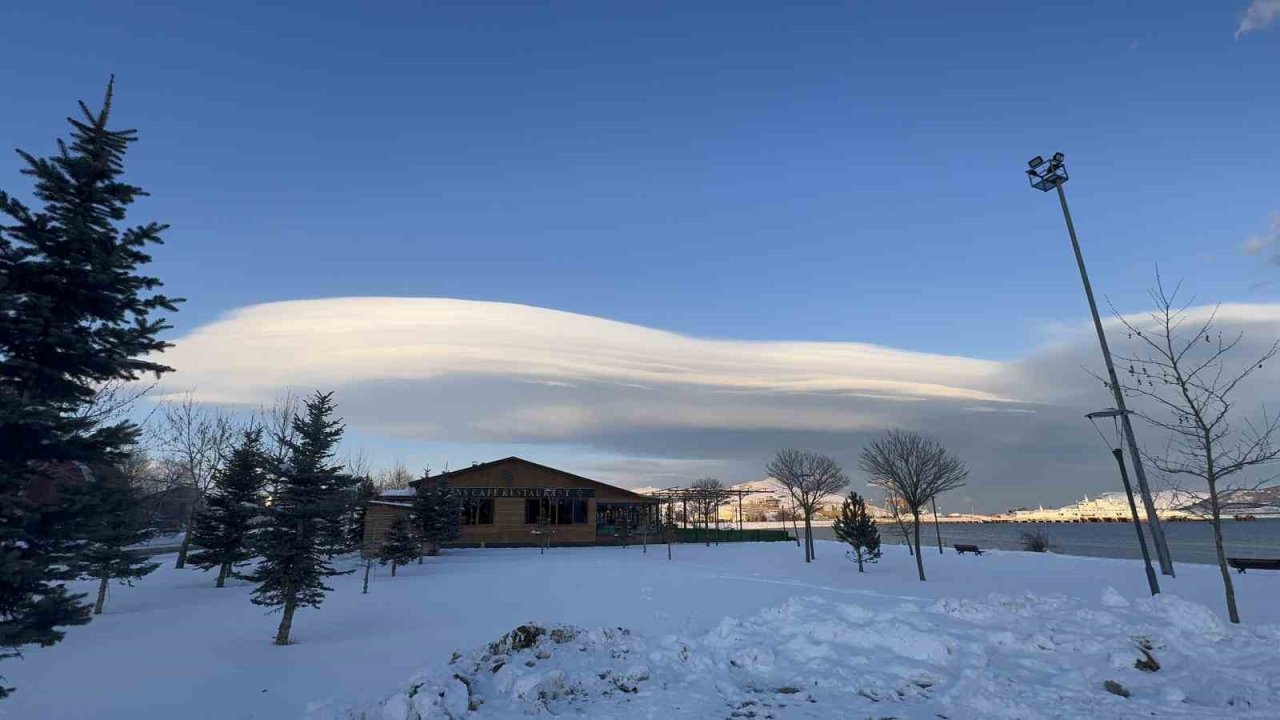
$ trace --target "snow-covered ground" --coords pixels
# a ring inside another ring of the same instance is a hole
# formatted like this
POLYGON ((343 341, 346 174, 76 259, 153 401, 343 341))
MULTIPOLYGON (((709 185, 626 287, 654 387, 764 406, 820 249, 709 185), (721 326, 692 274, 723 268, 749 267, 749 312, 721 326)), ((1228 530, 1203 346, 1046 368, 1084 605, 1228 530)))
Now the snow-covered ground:
POLYGON ((548 713, 597 718, 979 718, 1280 717, 1280 572, 1236 576, 1244 627, 1224 623, 1216 567, 1183 565, 1178 579, 1165 579, 1166 596, 1150 601, 1138 562, 998 551, 980 557, 928 554, 929 583, 918 583, 904 547, 887 545, 885 559, 860 576, 834 543, 819 543, 817 563, 805 566, 794 543, 675 547, 675 560, 667 561, 664 547, 590 548, 458 550, 403 569, 395 579, 382 572, 363 596, 358 573, 334 579, 335 589, 322 608, 298 613, 292 647, 271 645, 276 619, 249 603, 247 585, 214 590, 212 575, 165 568, 132 587, 113 587, 106 613, 56 646, 0 663, 0 673, 18 692, 0 704, 0 717, 30 719, 346 718, 365 710, 370 718, 450 717, 473 706, 476 719, 548 713), (493 643, 524 622, 546 631, 535 642, 493 643), (1155 673, 1134 667, 1150 653, 1160 667, 1155 673), (1103 689, 1109 680, 1132 695, 1126 699, 1103 689))

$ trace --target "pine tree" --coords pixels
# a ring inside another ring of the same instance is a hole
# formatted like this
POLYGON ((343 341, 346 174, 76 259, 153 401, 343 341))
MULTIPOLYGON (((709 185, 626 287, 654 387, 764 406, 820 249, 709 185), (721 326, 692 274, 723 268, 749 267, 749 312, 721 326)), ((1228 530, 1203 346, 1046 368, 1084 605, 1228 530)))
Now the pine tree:
POLYGON ((418 480, 413 505, 413 512, 416 519, 419 536, 426 545, 428 556, 435 556, 439 554, 440 544, 458 538, 461 533, 462 500, 460 494, 442 479, 431 481, 425 474, 418 480))
POLYGON ((391 563, 391 575, 395 577, 397 567, 408 563, 421 555, 420 543, 414 532, 412 524, 408 514, 398 514, 388 529, 379 552, 379 564, 391 563))
POLYGON ((86 482, 66 491, 72 509, 75 543, 70 548, 68 565, 79 578, 98 580, 98 589, 93 614, 102 614, 110 581, 114 579, 131 586, 133 580, 143 577, 159 567, 158 563, 150 562, 128 548, 147 541, 154 533, 146 526, 145 517, 136 493, 123 478, 107 474, 90 478, 86 482))
POLYGON ((864 563, 876 562, 881 556, 880 539, 876 523, 867 511, 865 500, 856 493, 851 492, 843 501, 840 516, 833 524, 833 532, 838 539, 851 546, 848 556, 857 562, 859 571, 864 573, 864 563))
POLYGON ((58 142, 58 153, 45 159, 20 151, 41 208, 35 211, 8 193, 0 192, 0 398, 0 658, 15 656, 23 644, 53 645, 64 636, 58 627, 87 623, 90 609, 60 583, 66 572, 58 563, 58 530, 75 524, 51 519, 69 512, 64 500, 47 505, 33 503, 30 488, 49 481, 49 468, 78 461, 94 467, 114 465, 138 434, 133 422, 102 419, 86 411, 101 385, 170 371, 154 358, 169 345, 158 338, 169 326, 153 313, 176 310, 176 301, 155 292, 160 282, 138 271, 148 261, 147 246, 160 243, 164 224, 121 227, 129 205, 145 192, 122 180, 124 155, 137 133, 108 129, 113 87, 109 83, 102 110, 93 113, 81 102, 82 117, 69 119, 72 128, 69 142, 58 142))
POLYGON ((371 476, 366 475, 359 478, 354 489, 354 497, 347 529, 347 540, 349 548, 354 551, 363 546, 365 517, 369 503, 377 498, 378 492, 377 487, 371 476))
POLYGON ((293 438, 282 438, 288 457, 275 478, 275 488, 263 527, 255 535, 255 550, 262 560, 249 578, 259 584, 253 592, 252 603, 283 610, 275 641, 277 645, 288 645, 294 614, 299 607, 319 607, 330 588, 324 584, 325 578, 345 574, 333 569, 331 557, 342 549, 342 512, 348 505, 352 479, 342 474, 342 467, 333 461, 335 449, 343 433, 342 421, 333 419, 332 393, 317 393, 305 403, 304 413, 292 420, 293 438))
POLYGON ((262 495, 266 480, 265 466, 266 458, 262 443, 262 429, 252 428, 243 432, 239 444, 233 448, 225 464, 214 476, 212 491, 195 527, 191 543, 198 549, 187 558, 191 564, 203 570, 219 569, 215 587, 224 588, 226 579, 235 574, 236 567, 252 559, 253 555, 250 539, 256 520, 264 514, 262 495))

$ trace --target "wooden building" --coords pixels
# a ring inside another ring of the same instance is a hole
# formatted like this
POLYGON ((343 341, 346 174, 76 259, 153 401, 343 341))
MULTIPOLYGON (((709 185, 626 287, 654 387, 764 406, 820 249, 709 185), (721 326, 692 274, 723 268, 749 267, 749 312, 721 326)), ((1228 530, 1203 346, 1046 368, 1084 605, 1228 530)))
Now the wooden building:
MULTIPOLYGON (((646 526, 656 528, 659 500, 514 456, 430 477, 428 482, 445 481, 463 496, 462 536, 445 547, 509 547, 539 545, 548 540, 551 545, 615 544, 624 528, 635 536, 646 526)), ((366 553, 376 550, 397 514, 410 512, 414 489, 384 491, 366 510, 363 548, 366 553)))

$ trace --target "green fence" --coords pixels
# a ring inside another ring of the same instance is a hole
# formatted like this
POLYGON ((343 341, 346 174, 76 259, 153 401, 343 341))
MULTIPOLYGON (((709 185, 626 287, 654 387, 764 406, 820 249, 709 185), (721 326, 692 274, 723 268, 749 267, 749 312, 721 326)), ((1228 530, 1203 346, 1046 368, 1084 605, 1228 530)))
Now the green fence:
POLYGON ((678 528, 676 540, 683 543, 710 542, 778 542, 793 540, 788 530, 781 529, 747 529, 741 530, 724 528, 720 529, 678 528))

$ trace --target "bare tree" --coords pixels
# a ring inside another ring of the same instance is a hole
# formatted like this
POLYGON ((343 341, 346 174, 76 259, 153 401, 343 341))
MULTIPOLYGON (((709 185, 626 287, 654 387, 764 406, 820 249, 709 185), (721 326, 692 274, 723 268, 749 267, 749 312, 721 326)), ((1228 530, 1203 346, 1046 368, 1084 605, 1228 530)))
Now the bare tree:
POLYGON ((710 536, 709 531, 711 523, 718 520, 719 508, 727 501, 729 496, 724 485, 716 478, 706 477, 694 481, 690 487, 690 499, 697 517, 701 518, 706 544, 710 545, 710 536))
POLYGON ((135 405, 156 386, 157 382, 153 380, 149 382, 133 380, 112 379, 98 384, 95 388, 93 400, 77 408, 75 412, 77 417, 93 420, 97 424, 109 423, 121 419, 130 413, 135 405))
POLYGON ((263 406, 259 408, 256 424, 264 428, 265 442, 269 468, 272 476, 277 475, 289 456, 289 446, 298 437, 292 421, 301 414, 302 402, 299 396, 290 390, 283 395, 277 397, 270 407, 263 406))
POLYGON ((904 544, 908 547, 910 556, 914 556, 915 552, 911 540, 911 531, 906 518, 907 513, 905 503, 890 490, 885 490, 885 507, 902 538, 904 544))
POLYGON ((848 478, 836 462, 825 455, 791 449, 778 450, 774 460, 767 465, 766 471, 786 489, 804 517, 805 544, 805 562, 811 562, 814 557, 814 545, 812 527, 812 518, 823 499, 842 490, 848 483, 848 478))
POLYGON ((179 570, 185 566, 191 538, 198 519, 198 512, 218 470, 222 465, 233 439, 236 427, 229 414, 215 407, 197 403, 193 393, 188 392, 180 400, 168 403, 161 408, 156 433, 157 439, 171 466, 181 471, 179 484, 192 488, 191 502, 183 522, 185 531, 175 565, 179 570))
POLYGON ((347 454, 344 465, 346 473, 352 476, 361 478, 372 477, 372 465, 367 455, 363 449, 357 449, 347 454))
MULTIPOLYGON (((380 490, 409 488, 411 482, 417 478, 401 460, 397 459, 393 466, 380 471, 374 476, 375 483, 380 490)), ((423 477, 429 474, 429 468, 424 471, 423 477)))
POLYGON ((1202 315, 1189 311, 1191 300, 1184 304, 1178 300, 1180 285, 1168 292, 1157 274, 1156 288, 1149 293, 1156 307, 1146 323, 1119 317, 1132 338, 1138 339, 1138 353, 1116 358, 1129 364, 1129 381, 1122 383, 1126 392, 1146 399, 1148 407, 1134 410, 1139 417, 1170 434, 1164 454, 1146 453, 1152 465, 1177 484, 1188 478, 1204 483, 1206 492, 1201 497, 1212 525, 1215 549, 1231 623, 1240 622, 1232 578, 1226 560, 1221 527, 1222 512, 1243 492, 1255 490, 1274 479, 1275 475, 1241 477, 1280 458, 1280 449, 1273 441, 1280 426, 1280 417, 1270 417, 1264 409, 1256 420, 1231 421, 1238 416, 1235 392, 1245 380, 1280 351, 1280 341, 1246 364, 1229 366, 1228 358, 1244 339, 1241 332, 1229 338, 1214 330, 1217 308, 1202 315))
POLYGON ((871 484, 889 492, 903 504, 912 517, 914 554, 920 581, 926 581, 920 544, 920 516, 922 509, 941 493, 963 486, 968 474, 965 464, 949 452, 939 442, 912 431, 892 430, 865 447, 860 455, 860 468, 868 474, 871 484))

